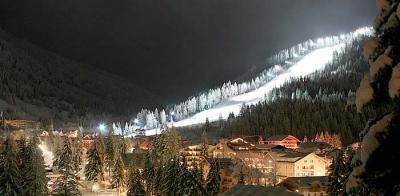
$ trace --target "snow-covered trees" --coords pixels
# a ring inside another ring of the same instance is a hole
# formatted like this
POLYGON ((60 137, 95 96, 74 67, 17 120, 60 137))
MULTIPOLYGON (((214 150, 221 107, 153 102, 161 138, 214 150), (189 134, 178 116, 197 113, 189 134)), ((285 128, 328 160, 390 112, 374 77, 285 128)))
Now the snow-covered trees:
POLYGON ((97 140, 90 148, 87 153, 87 156, 88 162, 85 166, 85 170, 84 172, 87 180, 90 181, 101 181, 101 177, 103 172, 104 159, 103 161, 104 156, 102 152, 101 146, 97 140))
POLYGON ((206 187, 207 195, 213 196, 218 194, 220 190, 220 180, 221 182, 219 171, 220 171, 220 167, 218 162, 217 161, 213 159, 210 164, 211 164, 210 172, 209 173, 207 177, 207 182, 206 187))
MULTIPOLYGON (((273 79, 278 75, 286 71, 294 63, 300 59, 300 57, 305 55, 316 49, 336 45, 342 43, 349 43, 360 38, 360 35, 370 35, 372 31, 370 28, 363 28, 348 34, 306 41, 289 49, 283 50, 269 59, 266 66, 267 68, 255 77, 240 83, 228 81, 220 86, 203 92, 195 96, 190 97, 186 100, 174 105, 170 105, 160 112, 157 108, 153 111, 144 109, 137 114, 133 121, 135 121, 135 126, 146 129, 151 129, 165 127, 165 125, 169 120, 178 121, 187 118, 199 112, 215 107, 223 101, 232 97, 243 94, 256 89, 262 86, 273 79)), ((308 91, 297 91, 292 95, 287 95, 297 99, 312 99, 308 91)), ((333 97, 319 97, 325 100, 332 98, 333 97)), ((338 94, 333 96, 343 96, 338 94)))
POLYGON ((14 141, 10 136, 8 136, 1 151, 0 158, 0 195, 9 196, 15 196, 22 195, 23 193, 21 188, 21 184, 22 180, 20 171, 18 167, 18 157, 15 146, 14 141))
POLYGON ((126 183, 125 168, 121 155, 120 154, 119 156, 117 156, 115 165, 113 169, 112 176, 112 181, 111 181, 113 188, 117 188, 119 194, 122 190, 121 189, 123 188, 126 183))
POLYGON ((23 195, 45 195, 48 193, 46 172, 44 166, 44 160, 42 156, 42 153, 38 147, 39 140, 37 136, 33 136, 27 145, 24 145, 20 150, 20 165, 21 163, 20 170, 24 176, 22 185, 23 195))
POLYGON ((349 174, 351 170, 350 165, 351 160, 352 156, 352 151, 348 150, 346 155, 343 150, 340 150, 333 162, 331 166, 331 174, 330 172, 328 183, 329 183, 327 191, 330 196, 334 196, 343 195, 345 192, 345 187, 347 180, 349 174))
POLYGON ((144 189, 142 181, 142 177, 139 171, 140 170, 132 170, 130 173, 129 177, 127 193, 127 196, 145 196, 146 194, 145 190, 144 189))
POLYGON ((0 160, 0 195, 10 196, 23 195, 31 196, 36 195, 48 195, 46 172, 45 173, 44 162, 41 151, 38 147, 39 140, 36 136, 32 136, 28 143, 25 138, 20 138, 18 142, 18 148, 14 145, 14 139, 9 135, 2 147, 1 145, 0 160), (19 148, 19 151, 16 150, 19 148))
POLYGON ((399 0, 377 0, 378 14, 374 23, 374 28, 376 32, 376 36, 364 46, 364 56, 371 66, 369 71, 366 75, 357 92, 357 97, 356 101, 358 110, 362 112, 369 108, 377 113, 377 118, 369 122, 365 129, 359 134, 362 140, 361 148, 356 154, 353 160, 355 166, 351 174, 347 183, 347 192, 367 189, 373 193, 378 193, 384 195, 395 195, 400 193, 400 169, 397 164, 400 160, 400 153, 395 150, 398 146, 398 142, 400 138, 399 127, 400 129, 400 115, 398 94, 399 90, 397 67, 400 62, 400 41, 399 37, 400 31, 400 9, 399 0))
POLYGON ((61 149, 57 150, 54 162, 53 161, 53 165, 61 174, 61 176, 57 179, 56 183, 56 187, 53 193, 57 193, 65 195, 80 195, 80 193, 78 189, 78 184, 76 178, 75 172, 74 170, 73 155, 71 147, 71 143, 69 138, 65 138, 64 143, 61 149))
MULTIPOLYGON (((112 130, 110 130, 106 139, 105 144, 105 162, 108 170, 109 176, 111 173, 112 167, 113 167, 115 163, 116 149, 114 135, 114 131, 112 130)), ((90 160, 90 157, 89 158, 90 160)))
POLYGON ((339 134, 332 134, 332 135, 327 132, 323 133, 322 131, 321 133, 317 133, 314 139, 315 142, 321 142, 329 144, 333 147, 337 148, 341 148, 342 146, 341 138, 340 138, 339 134))

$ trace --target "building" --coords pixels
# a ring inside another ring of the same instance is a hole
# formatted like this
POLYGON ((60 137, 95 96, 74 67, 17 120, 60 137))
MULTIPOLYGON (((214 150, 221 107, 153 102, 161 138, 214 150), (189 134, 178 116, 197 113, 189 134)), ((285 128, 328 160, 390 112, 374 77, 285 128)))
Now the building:
MULTIPOLYGON (((217 158, 216 161, 218 162, 220 166, 220 170, 219 172, 221 180, 220 183, 220 191, 221 193, 231 188, 236 184, 237 184, 237 180, 235 177, 235 164, 234 160, 227 158, 217 158)), ((203 171, 204 179, 206 179, 210 170, 211 166, 211 159, 207 158, 202 158, 200 163, 200 167, 201 167, 203 171)))
POLYGON ((301 194, 289 191, 284 188, 274 187, 268 187, 260 186, 248 185, 238 184, 233 187, 220 195, 223 196, 251 196, 249 195, 256 196, 278 196, 276 195, 283 196, 301 196, 301 194))
POLYGON ((223 139, 221 139, 212 152, 212 156, 215 158, 234 158, 236 156, 236 152, 233 150, 228 146, 228 142, 223 139))
POLYGON ((288 177, 295 177, 318 176, 327 176, 328 172, 327 168, 329 168, 330 161, 313 153, 309 153, 307 154, 295 152, 289 152, 281 153, 271 152, 271 156, 276 163, 277 174, 278 178, 278 182, 279 182, 288 177))
MULTIPOLYGON (((185 147, 186 148, 181 149, 180 153, 186 158, 186 161, 189 168, 192 168, 194 164, 197 165, 199 165, 202 157, 202 151, 203 145, 201 144, 196 144, 198 145, 193 145, 185 147)), ((208 145, 207 152, 208 150, 207 156, 211 157, 212 155, 212 151, 215 147, 216 146, 208 145)))
POLYGON ((145 158, 147 151, 141 150, 139 149, 132 152, 133 153, 128 153, 121 155, 122 160, 124 164, 126 171, 127 171, 132 168, 140 170, 144 169, 145 162, 145 158))
POLYGON ((261 144, 265 144, 280 145, 290 149, 294 149, 298 148, 298 144, 299 145, 301 141, 295 137, 291 135, 276 135, 269 137, 266 141, 262 141, 258 142, 261 144))
POLYGON ((275 147, 277 147, 276 145, 272 145, 264 144, 262 148, 258 145, 253 144, 241 138, 237 138, 228 142, 221 142, 217 145, 217 149, 213 151, 214 157, 222 158, 229 158, 235 161, 236 172, 242 171, 245 176, 245 180, 246 184, 261 185, 277 184, 276 171, 276 167, 275 162, 268 152, 275 147))
POLYGON ((82 137, 82 159, 85 160, 86 160, 87 153, 90 148, 94 143, 95 142, 94 137, 96 136, 89 134, 82 137))
POLYGON ((288 180, 290 180, 295 183, 298 187, 298 192, 305 196, 327 196, 328 178, 327 176, 310 176, 308 177, 289 177, 288 180))

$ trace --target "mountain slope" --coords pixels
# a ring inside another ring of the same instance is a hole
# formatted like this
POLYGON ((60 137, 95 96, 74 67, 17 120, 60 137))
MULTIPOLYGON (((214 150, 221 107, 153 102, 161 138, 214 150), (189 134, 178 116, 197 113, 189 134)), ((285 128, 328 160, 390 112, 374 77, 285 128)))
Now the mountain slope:
POLYGON ((90 115, 90 116, 109 115, 117 117, 134 112, 145 105, 155 106, 159 101, 156 96, 144 89, 138 87, 123 79, 90 66, 78 63, 64 58, 19 39, 13 37, 0 29, 0 111, 6 111, 8 115, 20 118, 37 119, 47 119, 72 120, 90 115))
POLYGON ((340 52, 344 49, 346 44, 349 44, 363 36, 372 34, 371 28, 363 28, 354 32, 343 35, 316 39, 315 41, 311 40, 298 45, 290 49, 282 51, 270 59, 268 63, 275 66, 262 72, 259 76, 246 83, 239 84, 228 82, 221 87, 191 98, 186 101, 169 108, 161 113, 167 113, 167 117, 161 118, 157 111, 153 112, 145 110, 138 114, 135 121, 139 127, 143 127, 148 130, 146 134, 155 134, 158 129, 149 128, 149 125, 157 125, 157 119, 172 119, 174 122, 167 122, 166 125, 178 127, 193 125, 204 123, 207 117, 210 121, 216 121, 220 119, 227 119, 230 113, 238 115, 243 105, 253 105, 266 99, 273 99, 272 90, 280 87, 289 81, 296 78, 308 76, 316 71, 324 70, 326 65, 336 58, 340 52), (244 92, 240 91, 243 85, 246 87, 244 92), (206 107, 201 106, 205 102, 206 107), (147 123, 140 123, 143 121, 147 123))

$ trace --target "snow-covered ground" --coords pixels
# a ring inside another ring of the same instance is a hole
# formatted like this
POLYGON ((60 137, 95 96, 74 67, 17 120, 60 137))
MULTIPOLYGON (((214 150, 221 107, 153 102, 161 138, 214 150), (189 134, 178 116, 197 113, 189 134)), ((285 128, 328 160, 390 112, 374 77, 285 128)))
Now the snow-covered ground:
MULTIPOLYGON (((220 103, 216 107, 196 114, 191 117, 177 122, 173 122, 170 126, 179 127, 204 123, 207 117, 211 121, 217 121, 221 117, 225 120, 228 116, 232 111, 235 115, 239 114, 241 106, 244 104, 248 105, 255 104, 263 100, 266 94, 275 88, 283 85, 284 83, 292 78, 296 78, 309 75, 318 70, 322 70, 333 58, 333 53, 341 51, 346 44, 339 44, 334 46, 318 49, 313 51, 294 64, 287 70, 278 75, 268 83, 255 90, 228 99, 220 103)), ((156 129, 146 130, 146 135, 150 135, 159 134, 160 130, 156 129)))
MULTIPOLYGON (((353 40, 363 35, 373 35, 373 30, 369 27, 364 28, 361 28, 351 33, 340 35, 340 40, 344 40, 335 45, 329 44, 325 47, 320 47, 310 52, 303 56, 298 56, 297 62, 288 62, 282 66, 276 64, 271 73, 275 73, 273 79, 262 86, 252 91, 229 98, 220 102, 219 104, 212 108, 198 113, 188 118, 175 122, 169 123, 168 126, 180 127, 204 123, 207 117, 211 122, 216 121, 222 118, 227 120, 229 113, 239 114, 241 106, 244 104, 249 105, 255 104, 263 100, 267 94, 271 92, 275 88, 282 86, 287 81, 293 78, 303 77, 311 74, 319 70, 323 70, 328 63, 333 60, 334 54, 335 52, 339 52, 344 48, 346 43, 349 43, 353 40)), ((146 135, 154 135, 160 133, 160 129, 152 129, 150 130, 146 130, 146 135)), ((317 43, 322 42, 323 39, 318 39, 317 43)))

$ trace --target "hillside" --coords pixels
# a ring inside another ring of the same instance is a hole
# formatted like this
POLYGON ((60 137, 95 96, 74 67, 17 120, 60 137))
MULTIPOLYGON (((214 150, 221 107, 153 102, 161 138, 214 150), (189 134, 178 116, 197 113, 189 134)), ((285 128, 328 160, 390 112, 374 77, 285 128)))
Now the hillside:
POLYGON ((356 31, 345 34, 314 39, 303 42, 288 49, 283 50, 268 59, 264 66, 266 68, 255 77, 244 82, 239 83, 229 81, 218 87, 195 95, 180 103, 174 105, 170 105, 161 110, 152 110, 144 109, 131 120, 131 127, 139 127, 147 130, 146 134, 150 135, 154 134, 163 127, 167 126, 184 127, 204 123, 207 118, 211 122, 227 119, 230 114, 239 115, 243 105, 250 106, 266 100, 276 98, 272 92, 276 88, 283 86, 287 82, 300 77, 307 77, 317 71, 321 71, 327 68, 332 60, 336 60, 338 56, 346 47, 346 45, 358 40, 364 36, 372 33, 371 28, 359 28, 356 31))
POLYGON ((155 106, 158 102, 158 98, 146 90, 132 84, 126 80, 116 76, 97 69, 88 65, 78 63, 62 57, 27 42, 9 35, 0 28, 0 111, 4 111, 9 118, 48 119, 67 121, 75 121, 84 117, 97 116, 120 117, 125 114, 131 114, 146 105, 155 106))
MULTIPOLYGON (((354 95, 363 76, 368 70, 368 65, 362 57, 362 47, 365 43, 365 37, 360 37, 344 47, 323 70, 318 71, 308 76, 290 80, 280 87, 272 90, 266 100, 253 105, 243 105, 238 114, 232 112, 226 121, 213 122, 208 129, 214 138, 231 137, 256 136, 255 139, 259 136, 266 137, 277 134, 291 134, 301 139, 306 136, 310 140, 314 139, 316 135, 321 133, 338 134, 344 144, 349 144, 358 141, 359 131, 363 129, 366 123, 369 119, 373 119, 386 112, 386 108, 382 107, 379 112, 374 112, 367 108, 364 113, 358 113, 355 108, 354 103, 354 95)), ((191 138, 199 138, 204 128, 202 124, 197 126, 187 127, 180 128, 182 134, 191 138)))

